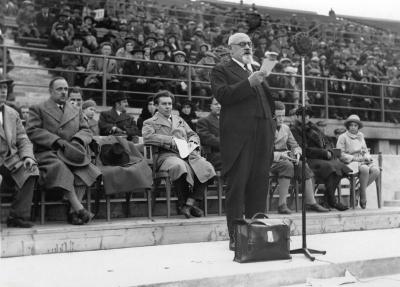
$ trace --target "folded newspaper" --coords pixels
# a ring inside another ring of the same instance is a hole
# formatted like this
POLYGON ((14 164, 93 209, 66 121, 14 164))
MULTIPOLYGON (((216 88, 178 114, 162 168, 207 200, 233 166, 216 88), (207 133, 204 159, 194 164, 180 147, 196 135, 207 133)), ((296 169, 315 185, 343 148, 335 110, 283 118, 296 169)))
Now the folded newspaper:
POLYGON ((175 142, 181 158, 185 158, 188 157, 189 154, 199 146, 198 144, 191 142, 188 143, 186 140, 177 138, 173 137, 175 138, 173 138, 175 142))

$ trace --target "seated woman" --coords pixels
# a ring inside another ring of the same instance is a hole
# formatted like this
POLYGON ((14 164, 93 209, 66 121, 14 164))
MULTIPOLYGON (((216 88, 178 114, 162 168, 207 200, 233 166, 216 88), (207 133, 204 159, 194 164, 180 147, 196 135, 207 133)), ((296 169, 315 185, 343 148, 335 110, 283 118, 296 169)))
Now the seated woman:
POLYGON ((363 127, 362 123, 357 115, 350 115, 344 123, 347 131, 338 137, 337 147, 342 150, 340 160, 349 165, 355 171, 359 171, 360 190, 359 188, 360 203, 360 207, 364 209, 366 208, 366 190, 369 185, 377 179, 380 173, 379 168, 375 166, 367 148, 363 133, 358 130, 363 127))
POLYGON ((326 135, 321 131, 317 125, 310 121, 310 117, 312 116, 312 111, 309 107, 305 107, 305 127, 306 142, 303 143, 302 138, 302 132, 303 128, 302 121, 302 115, 303 107, 299 107, 296 112, 297 119, 296 119, 291 127, 291 131, 295 139, 300 145, 305 144, 306 146, 306 150, 307 162, 314 174, 316 181, 325 184, 325 204, 329 207, 342 211, 346 210, 349 208, 336 200, 335 193, 336 189, 342 178, 352 171, 350 168, 335 157, 333 151, 334 145, 326 135))
MULTIPOLYGON (((274 156, 274 160, 271 169, 271 174, 278 176, 278 184, 279 198, 278 213, 285 214, 290 214, 291 210, 287 207, 286 200, 291 178, 295 177, 295 166, 297 166, 298 171, 301 171, 301 161, 299 161, 301 154, 301 149, 294 138, 289 127, 285 124, 283 122, 285 115, 285 107, 283 103, 279 101, 275 101, 275 117, 277 129, 275 133, 274 156)), ((312 178, 313 174, 307 164, 306 166, 305 200, 307 208, 319 212, 328 212, 329 210, 319 205, 316 201, 314 197, 312 178)))

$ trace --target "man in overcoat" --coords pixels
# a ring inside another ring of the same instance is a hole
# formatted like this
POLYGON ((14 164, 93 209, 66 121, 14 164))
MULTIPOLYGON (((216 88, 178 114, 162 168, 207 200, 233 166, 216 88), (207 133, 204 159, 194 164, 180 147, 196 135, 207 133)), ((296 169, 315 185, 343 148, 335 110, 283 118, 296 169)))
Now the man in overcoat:
POLYGON ((140 134, 135 121, 133 117, 128 114, 127 111, 128 103, 126 95, 122 93, 118 93, 110 96, 113 106, 110 110, 101 112, 100 115, 98 124, 100 132, 100 135, 104 136, 111 135, 126 135, 129 140, 137 141, 138 136, 140 134))
POLYGON ((319 129, 317 125, 311 122, 310 118, 313 114, 312 110, 308 107, 305 107, 306 119, 305 127, 306 140, 305 144, 302 140, 302 133, 303 127, 301 120, 303 106, 296 110, 297 119, 291 128, 292 133, 297 142, 301 145, 306 144, 306 151, 307 161, 316 178, 317 182, 321 182, 325 184, 325 199, 327 207, 334 208, 340 211, 344 211, 349 208, 336 200, 335 193, 336 189, 341 179, 352 171, 348 166, 335 157, 333 151, 334 145, 326 135, 319 129))
POLYGON ((240 32, 229 36, 228 43, 232 59, 227 63, 217 65, 211 72, 211 82, 213 94, 222 106, 220 118, 222 174, 226 179, 227 186, 226 197, 226 206, 227 222, 230 240, 229 249, 234 250, 234 219, 243 217, 243 213, 248 218, 259 212, 265 212, 268 187, 268 176, 273 157, 274 135, 275 130, 273 118, 274 106, 266 79, 268 75, 261 71, 256 71, 252 64, 252 43, 248 35, 240 32))
POLYGON ((158 110, 153 117, 144 121, 142 131, 144 143, 154 145, 160 147, 160 152, 158 157, 157 168, 161 170, 167 170, 172 181, 175 187, 178 199, 178 207, 181 214, 188 218, 192 216, 199 217, 203 216, 203 211, 197 206, 197 202, 201 200, 208 181, 215 176, 215 171, 211 164, 199 155, 199 151, 195 150, 190 153, 188 157, 181 158, 174 138, 180 139, 200 145, 200 141, 198 136, 181 117, 172 114, 173 94, 168 91, 160 91, 155 95, 154 102, 158 110))
MULTIPOLYGON (((16 227, 29 228, 33 226, 29 220, 33 194, 35 183, 39 173, 33 151, 32 145, 25 131, 18 113, 12 108, 5 104, 9 88, 13 81, 0 75, 0 178, 4 176, 4 183, 8 182, 10 186, 16 186, 18 191, 12 203, 7 222, 7 227, 16 227)), ((1 188, 5 187, 2 185, 1 188)))
POLYGON ((78 144, 86 149, 93 139, 92 134, 82 113, 82 111, 75 108, 67 101, 68 97, 68 85, 65 79, 61 77, 56 77, 50 81, 49 88, 50 98, 43 103, 31 106, 27 126, 27 133, 34 146, 34 150, 38 163, 41 174, 39 181, 42 187, 49 191, 58 189, 64 192, 71 205, 71 211, 68 215, 68 221, 73 224, 79 225, 89 222, 93 216, 82 206, 81 202, 84 192, 78 190, 78 186, 90 186, 96 181, 97 177, 101 174, 99 169, 91 163, 80 167, 69 165, 59 157, 59 151, 70 150, 71 143, 78 144))

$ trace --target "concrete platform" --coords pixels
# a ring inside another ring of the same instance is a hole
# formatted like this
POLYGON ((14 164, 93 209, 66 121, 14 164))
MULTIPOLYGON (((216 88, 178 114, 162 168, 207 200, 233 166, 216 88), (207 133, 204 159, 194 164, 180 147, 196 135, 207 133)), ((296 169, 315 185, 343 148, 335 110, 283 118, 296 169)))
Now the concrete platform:
MULTIPOLYGON (((316 261, 312 262, 302 255, 294 255, 291 260, 274 261, 240 264, 233 261, 233 252, 229 251, 227 241, 181 244, 109 250, 32 256, 0 259, 0 286, 37 287, 55 286, 59 287, 70 286, 122 287, 145 286, 191 287, 196 286, 227 286, 231 287, 240 286, 283 286, 304 283, 308 277, 323 278, 342 276, 346 268, 359 279, 400 273, 400 229, 394 229, 336 233, 311 235, 307 237, 308 247, 327 251, 327 255, 318 255, 316 261)), ((291 249, 301 247, 301 236, 295 236, 291 238, 291 249)))
MULTIPOLYGON (((153 220, 143 219, 121 219, 110 222, 100 221, 95 221, 86 226, 73 226, 63 223, 46 225, 42 226, 38 225, 31 229, 3 228, 1 236, 1 257, 7 257, 83 251, 98 250, 182 243, 204 242, 228 240, 225 217, 211 217, 192 219, 186 219, 179 217, 169 219, 159 218, 153 220)), ((307 234, 315 234, 332 233, 350 231, 398 228, 400 224, 400 208, 381 208, 383 209, 350 210, 343 212, 331 212, 323 214, 313 212, 307 213, 307 234)), ((287 218, 291 223, 291 235, 301 235, 301 214, 297 213, 289 216, 275 214, 270 214, 270 218, 287 218)))

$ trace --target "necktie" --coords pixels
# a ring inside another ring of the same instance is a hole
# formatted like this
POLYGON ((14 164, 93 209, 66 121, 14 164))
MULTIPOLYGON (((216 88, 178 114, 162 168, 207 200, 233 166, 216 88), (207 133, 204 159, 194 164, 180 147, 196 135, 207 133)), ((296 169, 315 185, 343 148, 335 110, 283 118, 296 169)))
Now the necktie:
POLYGON ((248 64, 244 64, 244 68, 248 74, 249 75, 253 74, 252 73, 249 69, 247 65, 248 64))

